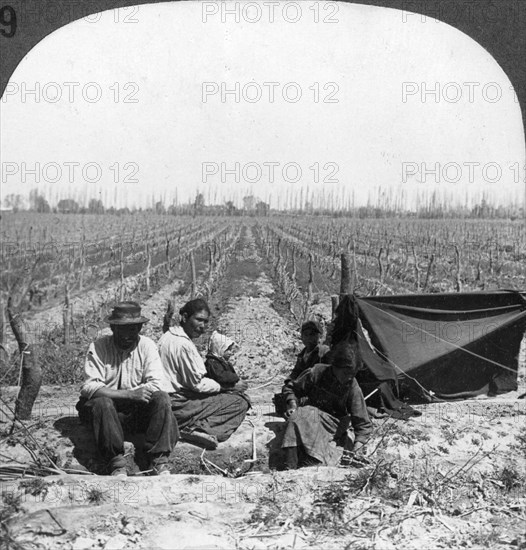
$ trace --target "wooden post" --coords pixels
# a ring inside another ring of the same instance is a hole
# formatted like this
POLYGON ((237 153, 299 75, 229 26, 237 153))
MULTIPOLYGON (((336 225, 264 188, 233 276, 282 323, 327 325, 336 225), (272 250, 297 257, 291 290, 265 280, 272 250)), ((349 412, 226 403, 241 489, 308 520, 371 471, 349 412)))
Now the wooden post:
POLYGON ((197 278, 196 273, 195 260, 193 251, 191 251, 190 254, 191 276, 192 276, 191 289, 191 299, 194 299, 196 297, 197 285, 197 278))
POLYGON ((291 277, 294 282, 295 284, 296 282, 297 271, 296 264, 296 251, 294 247, 292 250, 292 273, 291 277))
POLYGON ((69 288, 67 282, 65 288, 65 298, 63 312, 63 341, 65 345, 70 345, 70 311, 69 288))
POLYGON ((42 380, 42 370, 38 363, 37 348, 28 342, 28 338, 21 320, 20 314, 13 309, 11 297, 8 297, 7 312, 11 328, 19 346, 19 351, 21 355, 22 370, 21 385, 17 398, 15 406, 15 418, 26 420, 30 418, 32 409, 40 388, 42 380))
POLYGON ((340 298, 347 294, 351 293, 351 282, 349 260, 349 256, 345 253, 341 253, 341 275, 340 294, 340 298))

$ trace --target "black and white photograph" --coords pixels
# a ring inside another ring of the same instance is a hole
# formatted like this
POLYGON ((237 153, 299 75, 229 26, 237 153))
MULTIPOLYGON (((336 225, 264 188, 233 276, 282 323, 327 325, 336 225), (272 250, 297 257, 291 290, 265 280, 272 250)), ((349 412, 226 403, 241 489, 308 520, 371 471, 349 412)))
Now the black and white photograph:
POLYGON ((164 0, 1 0, 0 21, 0 550, 118 550, 123 549, 344 550, 526 549, 526 3, 522 0, 164 0))

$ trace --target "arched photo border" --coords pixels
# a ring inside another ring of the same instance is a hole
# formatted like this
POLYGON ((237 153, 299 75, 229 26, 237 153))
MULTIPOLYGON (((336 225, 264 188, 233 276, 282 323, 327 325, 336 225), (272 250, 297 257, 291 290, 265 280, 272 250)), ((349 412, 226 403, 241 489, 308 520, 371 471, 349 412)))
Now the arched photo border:
MULTIPOLYGON (((508 76, 515 90, 521 110, 524 131, 526 132, 526 66, 523 61, 526 57, 526 1, 520 0, 343 0, 339 2, 390 8, 422 15, 429 19, 442 21, 456 28, 472 38, 490 53, 508 76)), ((10 6, 18 13, 26 13, 31 10, 44 14, 51 9, 54 17, 45 17, 38 20, 28 17, 21 21, 12 37, 5 36, 0 26, 0 96, 2 95, 14 71, 27 53, 49 34, 69 23, 102 11, 133 6, 158 3, 178 2, 183 0, 34 0, 4 0, 0 7, 10 6), (68 8, 60 10, 61 6, 68 8)), ((525 222, 526 220, 526 184, 525 186, 525 222)))

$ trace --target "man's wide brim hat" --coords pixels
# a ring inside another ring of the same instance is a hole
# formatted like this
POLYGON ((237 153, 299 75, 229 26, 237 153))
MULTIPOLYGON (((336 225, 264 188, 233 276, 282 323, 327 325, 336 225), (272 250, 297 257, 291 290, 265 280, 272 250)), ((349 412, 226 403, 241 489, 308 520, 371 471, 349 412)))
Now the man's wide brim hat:
POLYGON ((125 302, 117 303, 114 307, 111 314, 103 320, 111 325, 119 325, 140 324, 147 323, 149 319, 141 315, 141 306, 136 302, 129 301, 125 302))

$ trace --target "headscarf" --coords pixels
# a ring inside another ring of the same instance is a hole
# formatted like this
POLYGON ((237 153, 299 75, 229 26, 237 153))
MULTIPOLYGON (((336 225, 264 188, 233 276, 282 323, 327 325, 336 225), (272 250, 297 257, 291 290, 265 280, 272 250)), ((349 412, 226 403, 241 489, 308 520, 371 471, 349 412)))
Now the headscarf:
POLYGON ((224 354, 231 345, 236 343, 231 338, 216 331, 212 332, 209 342, 208 353, 215 356, 222 359, 224 354))

